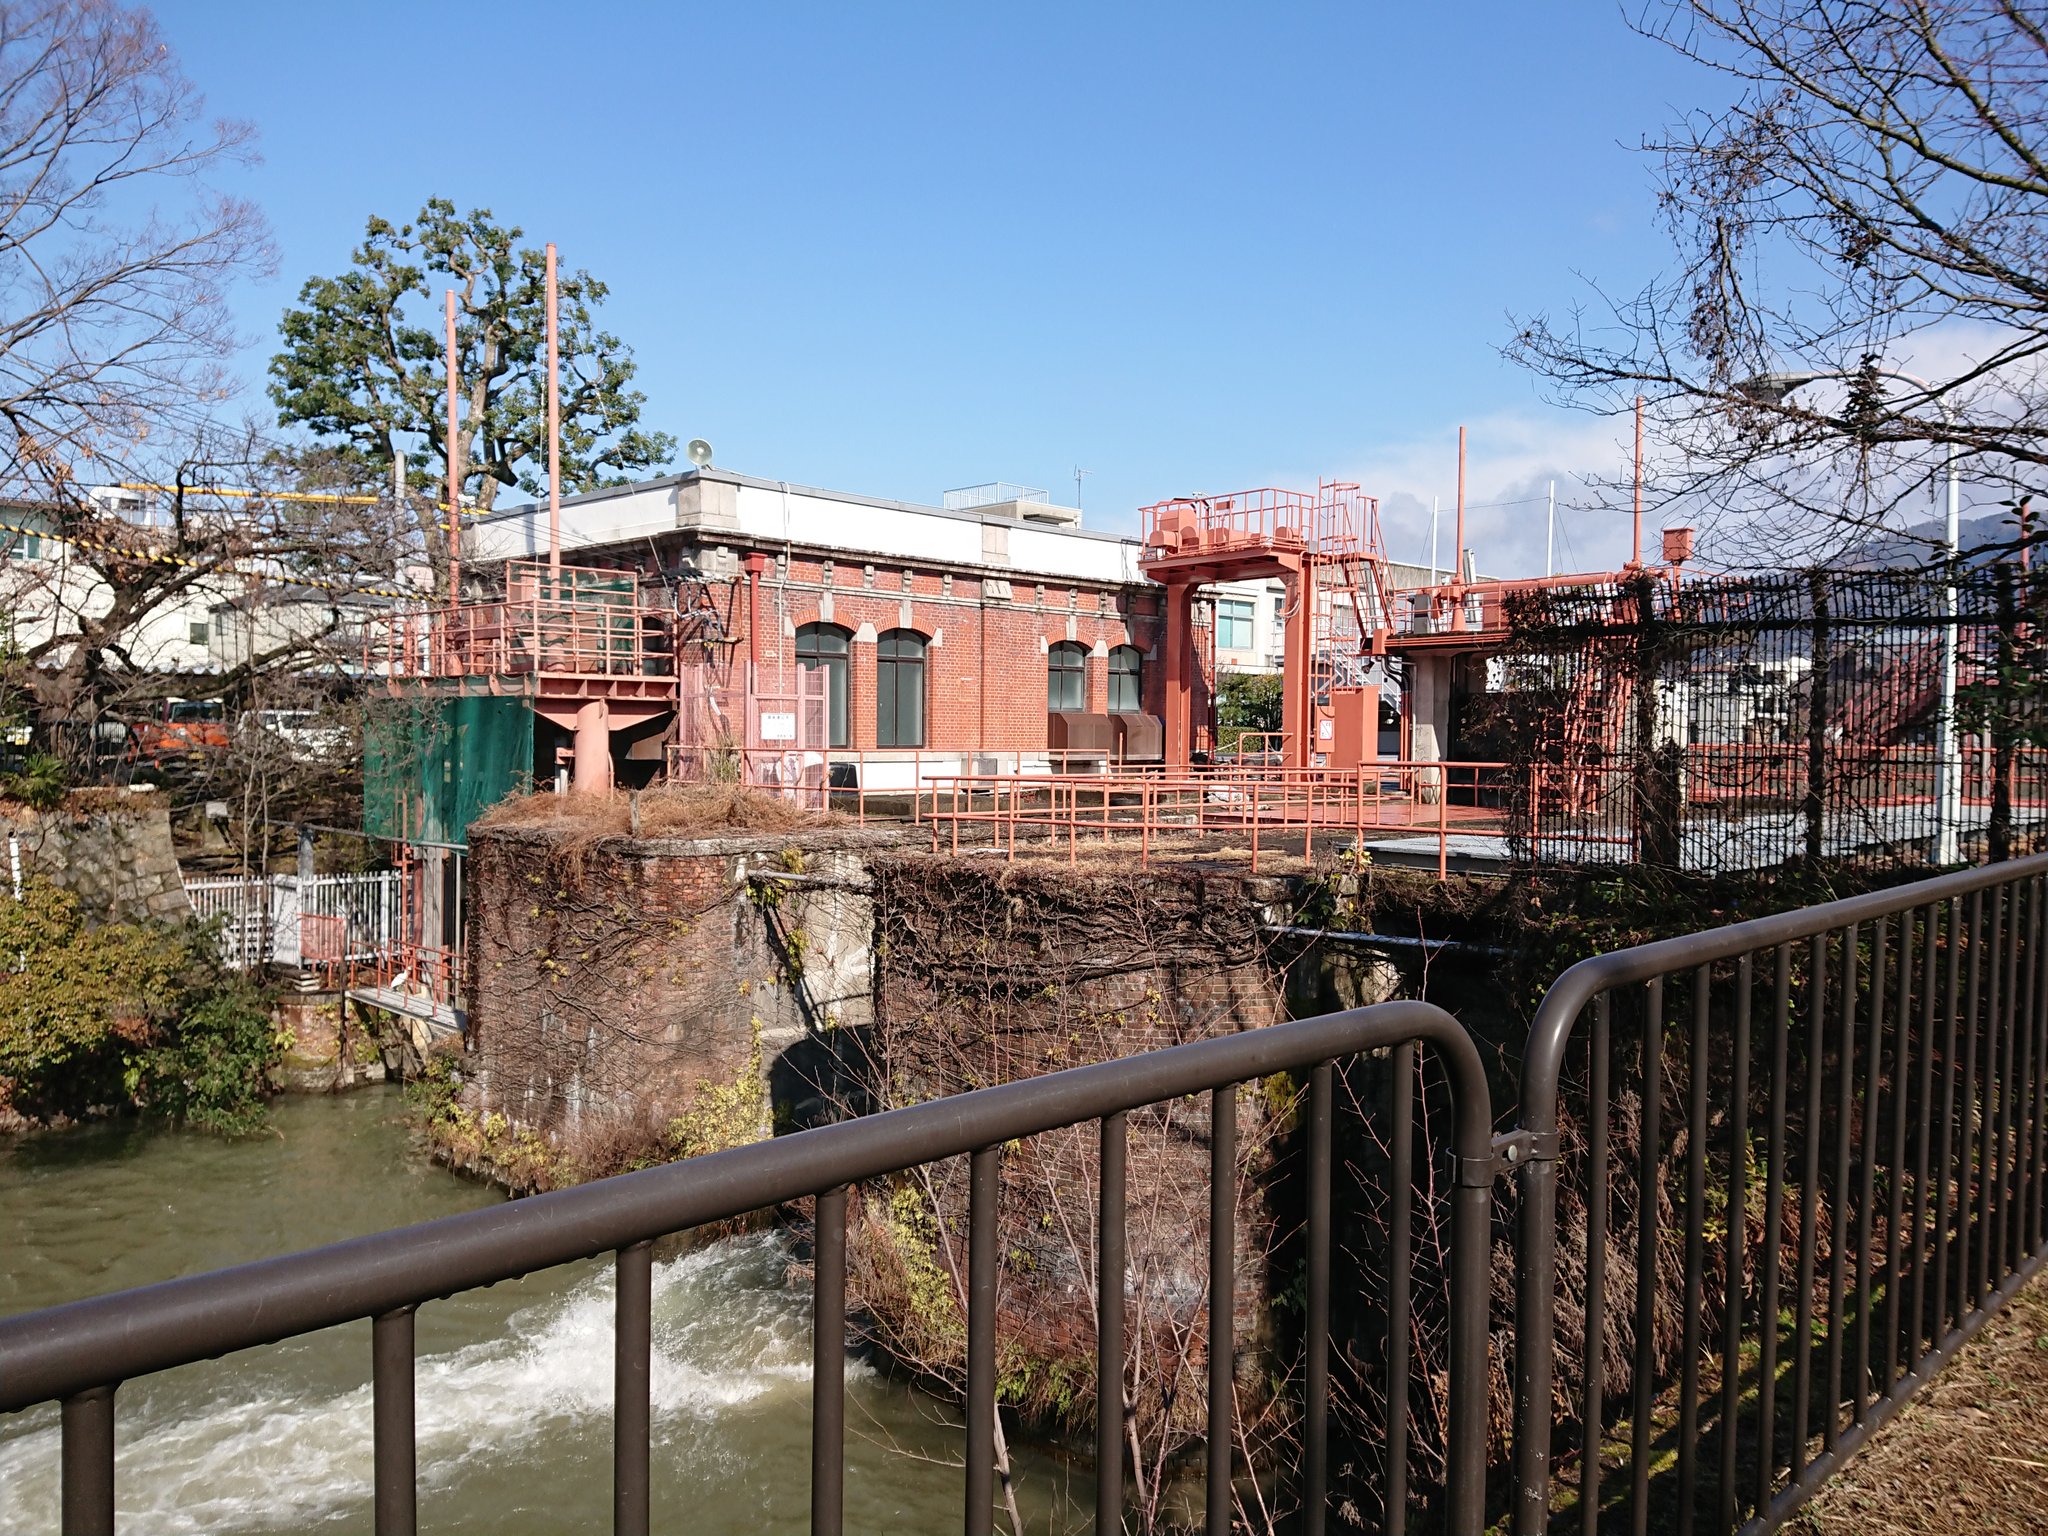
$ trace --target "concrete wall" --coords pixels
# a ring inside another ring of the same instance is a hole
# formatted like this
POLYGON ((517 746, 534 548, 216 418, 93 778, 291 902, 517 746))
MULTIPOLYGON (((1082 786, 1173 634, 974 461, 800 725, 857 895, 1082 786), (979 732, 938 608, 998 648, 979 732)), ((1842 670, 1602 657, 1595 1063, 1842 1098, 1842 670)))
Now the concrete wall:
MULTIPOLYGON (((174 850, 167 803, 158 793, 91 790, 72 793, 64 807, 41 812, 15 806, 0 812, 0 828, 17 841, 25 876, 38 875, 75 894, 92 920, 188 919, 193 915, 174 850)), ((0 880, 12 872, 0 868, 0 880)))

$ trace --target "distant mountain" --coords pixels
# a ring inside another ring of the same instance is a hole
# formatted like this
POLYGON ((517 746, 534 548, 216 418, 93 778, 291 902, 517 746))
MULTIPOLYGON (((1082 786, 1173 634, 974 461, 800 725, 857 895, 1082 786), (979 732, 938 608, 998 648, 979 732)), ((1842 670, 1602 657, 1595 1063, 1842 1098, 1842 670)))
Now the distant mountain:
MULTIPOLYGON (((1930 520, 1899 534, 1882 536, 1842 559, 1841 565, 1853 569, 1897 568, 1928 564, 1938 553, 1945 539, 1945 526, 1942 520, 1930 520)), ((2015 543, 2019 533, 2010 511, 2002 508, 1990 514, 1960 519, 1959 538, 1960 548, 1976 560, 1988 561, 2015 543)), ((2037 535, 2048 529, 2048 517, 2035 518, 2034 530, 2037 535)))

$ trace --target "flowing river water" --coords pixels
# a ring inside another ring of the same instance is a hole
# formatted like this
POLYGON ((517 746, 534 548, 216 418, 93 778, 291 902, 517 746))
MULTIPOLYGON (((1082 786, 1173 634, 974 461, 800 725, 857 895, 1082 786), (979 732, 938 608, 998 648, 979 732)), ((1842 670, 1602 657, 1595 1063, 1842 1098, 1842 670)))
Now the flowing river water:
MULTIPOLYGON (((121 1123, 0 1143, 0 1315, 285 1252, 489 1204, 499 1197, 424 1160, 413 1149, 392 1089, 340 1097, 278 1100, 266 1135, 238 1142, 121 1123)), ((612 1283, 609 1263, 592 1261, 425 1306, 418 1317, 417 1426, 422 1531, 528 1536, 610 1528, 612 1283)), ((117 1397, 117 1513, 126 1536, 371 1530, 370 1326, 366 1322, 124 1384, 117 1397)), ((657 1264, 654 1277, 654 1525, 697 1533, 804 1531, 808 1521, 810 1309, 807 1287, 789 1280, 785 1241, 769 1233, 716 1242, 657 1264)), ((847 1519, 849 1529, 935 1533, 960 1525, 959 1421, 952 1409, 849 1361, 847 1519)), ((57 1412, 48 1406, 0 1419, 0 1533, 57 1531, 57 1412)), ((1027 1531, 1060 1533, 1074 1526, 1089 1474, 1028 1453, 1018 1456, 1018 1498, 1027 1531)))

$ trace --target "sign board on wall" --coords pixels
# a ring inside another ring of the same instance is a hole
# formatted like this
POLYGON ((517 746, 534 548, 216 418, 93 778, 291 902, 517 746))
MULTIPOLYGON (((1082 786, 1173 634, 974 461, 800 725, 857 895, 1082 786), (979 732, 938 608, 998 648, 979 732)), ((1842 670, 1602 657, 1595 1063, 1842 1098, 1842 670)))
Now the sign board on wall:
POLYGON ((795 741, 797 733, 797 714, 792 711, 763 711, 759 717, 761 737, 763 741, 778 742, 795 741))

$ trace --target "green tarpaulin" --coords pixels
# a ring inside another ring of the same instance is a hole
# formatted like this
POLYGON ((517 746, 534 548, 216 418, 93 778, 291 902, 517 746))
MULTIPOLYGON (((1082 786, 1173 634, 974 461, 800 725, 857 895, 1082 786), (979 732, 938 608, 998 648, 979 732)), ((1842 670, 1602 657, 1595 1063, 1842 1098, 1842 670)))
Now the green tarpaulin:
POLYGON ((465 843, 469 826, 484 811, 514 791, 530 788, 533 774, 534 716, 530 703, 524 699, 422 692, 386 702, 374 711, 365 733, 364 796, 365 831, 375 836, 434 842, 465 843))

